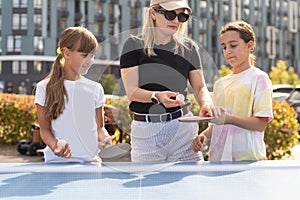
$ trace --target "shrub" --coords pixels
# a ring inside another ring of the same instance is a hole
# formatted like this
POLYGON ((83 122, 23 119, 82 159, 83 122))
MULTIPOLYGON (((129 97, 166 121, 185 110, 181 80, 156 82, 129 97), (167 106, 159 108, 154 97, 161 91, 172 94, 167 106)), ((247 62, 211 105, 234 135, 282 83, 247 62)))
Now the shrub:
POLYGON ((104 89, 105 94, 119 94, 121 90, 121 88, 119 84, 118 85, 118 81, 113 74, 105 74, 101 76, 100 82, 104 89))
MULTIPOLYGON (((189 107, 190 111, 195 115, 199 115, 200 107, 197 102, 194 96, 195 95, 190 94, 186 97, 191 101, 191 105, 189 107)), ((199 125, 199 133, 200 133, 208 127, 208 123, 206 122, 200 122, 198 123, 199 125)))
POLYGON ((277 100, 273 100, 273 112, 274 118, 267 126, 265 133, 265 140, 267 152, 267 158, 273 160, 283 159, 287 158, 291 156, 291 149, 295 146, 298 141, 298 127, 299 125, 297 121, 297 112, 295 112, 294 108, 290 107, 285 101, 281 102, 277 100))
POLYGON ((110 104, 116 108, 116 110, 113 114, 113 117, 119 128, 121 128, 123 133, 122 138, 123 138, 122 141, 119 141, 119 137, 120 132, 118 130, 116 131, 114 136, 113 137, 114 143, 125 142, 130 143, 130 139, 131 123, 133 114, 129 109, 129 102, 126 96, 122 96, 124 97, 120 97, 117 99, 113 99, 110 104))
POLYGON ((37 121, 37 117, 36 110, 34 106, 34 96, 24 96, 13 94, 0 94, 0 143, 16 144, 19 140, 24 139, 29 139, 31 136, 31 124, 37 121))
POLYGON ((220 78, 225 76, 233 72, 232 71, 229 67, 225 66, 227 65, 222 65, 220 69, 219 71, 218 69, 219 75, 214 77, 214 82, 220 78))
POLYGON ((272 82, 272 84, 286 84, 295 85, 300 84, 299 78, 294 69, 291 65, 288 70, 285 62, 281 60, 279 60, 276 65, 276 67, 274 66, 271 67, 271 71, 269 72, 269 76, 272 82))
MULTIPOLYGON (((123 142, 125 142, 129 143, 130 141, 131 121, 132 123, 133 114, 129 109, 129 102, 126 96, 124 96, 117 99, 113 99, 110 104, 116 108, 116 110, 113 115, 114 115, 114 119, 117 123, 120 128, 122 128, 123 132, 123 142)), ((189 94, 187 98, 191 101, 191 106, 190 104, 189 108, 194 115, 198 115, 199 113, 200 108, 192 94, 189 94)), ((200 124, 199 122, 199 133, 206 128, 207 128, 208 124, 209 123, 203 122, 205 123, 201 122, 200 124)), ((114 136, 113 137, 114 143, 118 143, 119 142, 118 137, 119 139, 119 131, 116 131, 114 136)))

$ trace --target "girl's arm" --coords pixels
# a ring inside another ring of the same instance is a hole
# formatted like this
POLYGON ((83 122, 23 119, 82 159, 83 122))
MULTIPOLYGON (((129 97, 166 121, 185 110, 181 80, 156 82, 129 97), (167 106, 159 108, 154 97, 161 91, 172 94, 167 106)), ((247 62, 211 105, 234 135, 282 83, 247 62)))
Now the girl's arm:
POLYGON ((97 126, 98 138, 98 142, 99 140, 98 146, 100 149, 104 149, 105 146, 108 145, 112 144, 112 140, 111 136, 110 136, 105 128, 104 119, 104 109, 102 105, 101 107, 97 108, 96 109, 96 120, 97 126))
POLYGON ((203 71, 199 69, 197 70, 192 70, 189 74, 189 80, 191 85, 193 89, 196 100, 200 106, 209 105, 207 104, 212 104, 212 103, 209 92, 206 86, 204 78, 203 71))
POLYGON ((269 118, 267 117, 254 117, 256 116, 250 117, 241 117, 233 115, 226 113, 225 122, 225 124, 231 124, 239 127, 242 128, 255 131, 263 132, 265 129, 269 121, 269 118))
POLYGON ((205 115, 218 117, 221 115, 221 111, 219 107, 215 107, 212 102, 210 94, 205 83, 204 75, 202 70, 198 69, 199 70, 192 70, 189 74, 189 81, 193 89, 196 100, 201 107, 199 114, 199 116, 203 116, 205 115))
POLYGON ((40 128, 40 134, 43 141, 54 153, 56 155, 60 157, 70 158, 71 156, 71 152, 70 147, 67 143, 66 146, 64 148, 60 147, 57 146, 58 139, 54 137, 54 136, 51 130, 51 122, 47 119, 45 118, 44 113, 44 107, 38 104, 36 104, 37 111, 38 121, 40 128))
POLYGON ((211 125, 203 131, 202 132, 201 134, 194 138, 193 142, 193 146, 192 147, 194 152, 197 152, 202 150, 206 144, 207 140, 210 140, 211 139, 212 127, 214 125, 211 125))
POLYGON ((269 117, 258 117, 254 116, 250 117, 242 117, 230 114, 231 113, 226 112, 224 108, 220 108, 220 109, 222 112, 220 116, 217 118, 210 121, 213 123, 219 125, 227 124, 231 124, 239 127, 242 128, 250 130, 257 131, 261 132, 264 131, 270 119, 269 117))

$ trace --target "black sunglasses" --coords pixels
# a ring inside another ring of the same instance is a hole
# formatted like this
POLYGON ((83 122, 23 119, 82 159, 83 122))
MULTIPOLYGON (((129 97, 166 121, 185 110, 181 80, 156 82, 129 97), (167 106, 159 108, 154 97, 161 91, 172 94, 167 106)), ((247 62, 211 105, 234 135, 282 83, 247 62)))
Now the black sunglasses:
POLYGON ((176 14, 176 12, 175 11, 171 11, 165 10, 161 8, 154 8, 154 9, 157 13, 164 14, 164 16, 167 20, 171 21, 175 19, 177 17, 178 17, 178 21, 182 23, 187 21, 189 18, 189 14, 185 13, 181 12, 183 13, 176 14))

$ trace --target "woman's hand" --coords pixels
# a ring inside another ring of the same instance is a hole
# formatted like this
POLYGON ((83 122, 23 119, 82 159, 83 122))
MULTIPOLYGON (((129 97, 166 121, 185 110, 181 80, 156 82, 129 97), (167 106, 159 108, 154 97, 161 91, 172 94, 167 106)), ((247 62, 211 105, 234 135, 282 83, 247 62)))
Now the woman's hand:
POLYGON ((175 98, 180 94, 177 92, 165 91, 161 91, 156 93, 156 97, 158 98, 159 102, 163 104, 166 108, 175 107, 184 105, 184 101, 180 100, 182 99, 175 98))
POLYGON ((222 125, 226 123, 226 117, 227 113, 225 108, 218 106, 216 107, 215 108, 215 112, 218 114, 214 115, 215 119, 213 119, 209 122, 216 124, 217 125, 222 125))
POLYGON ((225 116, 221 116, 225 114, 226 110, 225 108, 218 106, 216 106, 211 103, 207 104, 202 105, 199 114, 199 116, 212 116, 216 118, 224 117, 225 116))

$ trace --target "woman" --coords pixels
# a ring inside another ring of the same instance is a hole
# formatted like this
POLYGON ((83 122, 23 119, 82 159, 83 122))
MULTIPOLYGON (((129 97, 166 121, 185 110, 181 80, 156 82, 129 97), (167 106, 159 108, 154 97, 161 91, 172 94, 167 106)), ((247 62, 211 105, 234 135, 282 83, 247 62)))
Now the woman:
POLYGON ((198 161, 204 159, 201 152, 193 152, 192 147, 192 142, 198 133, 198 123, 182 123, 177 120, 182 116, 192 116, 192 113, 187 109, 188 103, 186 99, 187 93, 187 80, 189 80, 194 92, 197 101, 201 107, 199 115, 206 113, 213 115, 217 114, 216 110, 212 109, 212 105, 208 90, 204 79, 200 57, 197 45, 190 39, 184 36, 183 34, 186 23, 190 16, 192 10, 185 0, 152 0, 144 18, 143 30, 141 35, 137 36, 132 36, 125 42, 120 60, 121 70, 121 76, 123 81, 127 96, 130 102, 130 110, 134 112, 134 117, 131 128, 132 161, 145 162, 182 161, 198 161), (175 98, 184 95, 185 99, 175 98))

